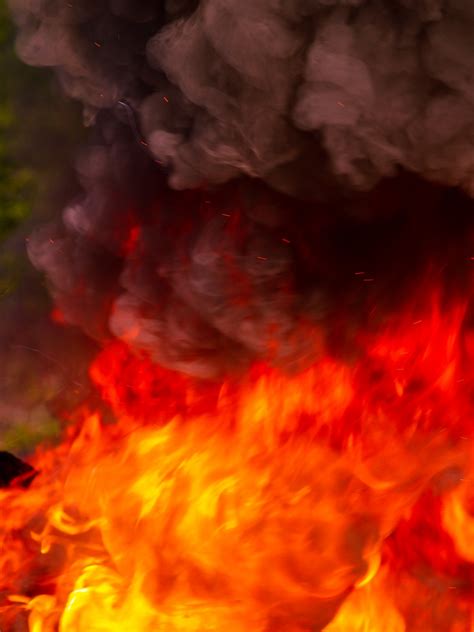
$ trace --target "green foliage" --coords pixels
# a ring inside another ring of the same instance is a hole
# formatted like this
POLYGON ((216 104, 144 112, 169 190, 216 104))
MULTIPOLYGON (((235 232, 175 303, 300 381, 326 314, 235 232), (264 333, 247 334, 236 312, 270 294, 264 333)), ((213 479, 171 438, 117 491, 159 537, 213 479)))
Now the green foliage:
POLYGON ((48 204, 61 182, 65 180, 68 168, 72 163, 73 148, 77 145, 81 128, 78 107, 65 99, 58 91, 55 95, 52 71, 27 67, 16 57, 14 45, 15 37, 15 28, 11 21, 5 0, 0 0, 0 104, 0 243, 29 216, 33 209, 48 204))
POLYGON ((51 70, 27 67, 15 55, 15 28, 11 21, 5 0, 0 0, 0 320, 2 327, 0 410, 0 448, 19 454, 30 451, 37 443, 56 437, 60 426, 48 411, 48 403, 60 390, 53 371, 46 377, 36 363, 28 358, 28 353, 34 353, 34 348, 22 354, 20 349, 14 350, 7 332, 11 332, 16 340, 33 340, 36 334, 22 331, 23 326, 51 309, 46 293, 35 279, 33 270, 26 255, 23 239, 34 227, 54 216, 58 217, 59 211, 77 191, 73 169, 75 150, 80 142, 82 131, 79 106, 66 98, 58 88, 51 70))
MULTIPOLYGON (((26 262, 24 258, 13 252, 5 250, 0 252, 0 301, 12 294, 16 290, 20 283, 22 275, 24 274, 26 262)), ((8 229, 6 229, 4 234, 8 234, 8 229)), ((10 226, 10 227, 14 226, 13 221, 10 226)), ((17 221, 21 221, 21 217, 17 221)))
POLYGON ((8 451, 17 454, 22 454, 30 452, 33 446, 37 445, 46 441, 54 441, 58 436, 60 432, 60 426, 59 421, 51 417, 45 409, 43 415, 38 415, 33 424, 29 420, 24 423, 17 423, 2 433, 0 439, 0 449, 8 451))
POLYGON ((14 140, 19 124, 15 111, 15 84, 18 84, 18 73, 22 73, 21 63, 15 58, 13 46, 14 34, 4 1, 0 0, 0 76, 4 79, 0 84, 0 241, 29 215, 34 197, 36 185, 33 171, 27 167, 20 165, 15 156, 15 145, 14 140))

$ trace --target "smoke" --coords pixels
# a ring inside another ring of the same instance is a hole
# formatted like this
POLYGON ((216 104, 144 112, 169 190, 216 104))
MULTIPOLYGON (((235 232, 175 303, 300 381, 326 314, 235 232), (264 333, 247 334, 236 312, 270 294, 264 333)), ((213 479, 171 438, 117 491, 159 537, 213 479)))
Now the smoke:
POLYGON ((153 156, 169 166, 171 187, 182 189, 209 183, 221 183, 242 174, 260 178, 289 193, 321 195, 321 171, 342 186, 367 189, 383 177, 394 175, 400 166, 437 182, 463 187, 472 195, 474 166, 473 45, 474 8, 469 0, 371 0, 225 0, 149 2, 83 0, 76 2, 10 0, 19 27, 18 52, 27 63, 55 67, 67 92, 84 103, 87 118, 91 121, 98 110, 111 107, 122 99, 129 99, 140 114, 141 125, 153 156), (301 162, 308 162, 305 185, 301 181, 301 162))
POLYGON ((66 321, 79 326, 92 338, 103 341, 112 335, 120 336, 136 348, 147 350, 158 363, 202 377, 211 377, 243 367, 255 357, 266 357, 289 363, 310 352, 306 338, 307 328, 297 326, 313 302, 313 325, 321 317, 316 290, 300 296, 296 286, 297 276, 292 248, 285 225, 288 209, 278 207, 272 193, 256 184, 236 183, 215 191, 174 192, 167 187, 162 174, 120 123, 109 121, 98 125, 102 132, 78 159, 78 174, 87 193, 70 204, 64 211, 61 221, 51 223, 36 231, 28 243, 29 255, 36 267, 45 271, 56 303, 66 321), (287 344, 274 346, 285 339, 287 344))
POLYGON ((78 172, 86 193, 65 208, 61 220, 39 229, 29 240, 29 255, 35 265, 47 275, 52 294, 66 321, 82 328, 91 337, 102 342, 115 335, 137 350, 145 350, 158 364, 206 379, 241 370, 257 358, 295 371, 314 359, 326 345, 341 314, 350 320, 349 331, 365 324, 364 315, 376 305, 383 310, 396 308, 425 271, 428 253, 438 258, 429 283, 449 282, 454 290, 452 274, 460 265, 467 276, 469 268, 472 203, 457 191, 432 186, 409 176, 387 181, 361 197, 339 199, 336 204, 305 203, 272 191, 259 181, 243 179, 219 187, 176 192, 166 186, 165 177, 127 127, 112 120, 97 123, 101 132, 78 159, 78 172), (364 213, 377 220, 360 217, 364 213), (355 274, 364 270, 364 278, 355 274))
MULTIPOLYGON (((339 313, 346 309, 356 323, 377 302, 387 307, 421 270, 430 249, 446 250, 447 233, 459 244, 456 256, 467 256, 469 202, 460 193, 442 188, 450 185, 474 193, 474 119, 472 77, 474 11, 469 1, 255 0, 157 1, 109 0, 9 0, 19 31, 16 49, 28 64, 53 67, 66 93, 83 102, 85 122, 93 127, 89 144, 78 158, 77 173, 85 193, 66 208, 59 220, 37 231, 28 244, 32 262, 47 275, 51 292, 65 320, 82 328, 91 338, 101 341, 117 335, 136 349, 145 349, 159 363, 206 379, 240 369, 256 358, 297 369, 329 342, 339 313), (363 270, 378 283, 354 286, 354 273, 363 270), (456 205, 457 229, 448 222, 452 205, 456 205), (424 237, 418 227, 424 212, 416 206, 426 206, 424 237)), ((444 261, 441 276, 451 269, 444 261)))
POLYGON ((0 263, 0 278, 10 280, 12 288, 1 297, 0 356, 2 367, 2 377, 0 381, 0 443, 2 447, 20 454, 31 449, 32 444, 51 437, 58 431, 57 415, 81 401, 90 391, 87 373, 87 365, 97 352, 97 347, 77 329, 60 325, 51 318, 52 308, 39 274, 34 270, 24 254, 25 236, 21 231, 2 244, 2 259, 0 263))

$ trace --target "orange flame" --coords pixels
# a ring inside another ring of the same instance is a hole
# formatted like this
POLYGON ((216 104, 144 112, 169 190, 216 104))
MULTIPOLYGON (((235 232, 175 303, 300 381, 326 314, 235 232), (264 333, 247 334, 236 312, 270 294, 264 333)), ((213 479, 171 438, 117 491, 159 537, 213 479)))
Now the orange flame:
POLYGON ((39 450, 32 461, 39 473, 27 491, 14 485, 1 491, 0 616, 2 630, 28 629, 33 632, 87 632, 159 630, 163 632, 317 632, 467 632, 472 624, 474 529, 472 446, 472 347, 462 305, 442 313, 435 305, 427 314, 407 314, 405 322, 364 339, 365 356, 353 363, 326 356, 297 375, 288 376, 276 369, 256 365, 244 379, 203 386, 154 366, 145 358, 134 357, 122 342, 105 349, 91 367, 91 376, 119 422, 106 423, 99 412, 84 413, 56 448, 39 450))

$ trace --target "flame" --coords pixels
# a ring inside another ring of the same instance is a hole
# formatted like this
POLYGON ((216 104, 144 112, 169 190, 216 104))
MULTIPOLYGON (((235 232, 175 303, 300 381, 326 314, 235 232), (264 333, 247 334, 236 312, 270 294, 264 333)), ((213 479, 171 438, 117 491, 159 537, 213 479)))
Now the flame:
POLYGON ((91 376, 117 423, 110 423, 104 410, 79 410, 58 446, 39 449, 31 461, 39 473, 27 490, 15 485, 0 491, 2 511, 0 565, 0 618, 2 631, 28 628, 31 632, 93 632, 159 630, 163 632, 275 632, 429 632, 467 632, 472 624, 474 537, 472 433, 472 341, 463 304, 441 310, 436 299, 420 314, 407 309, 405 316, 362 338, 360 359, 348 361, 326 355, 296 375, 258 364, 243 379, 231 378, 222 383, 203 384, 153 365, 147 358, 132 355, 124 343, 111 343, 91 365, 91 376))
POLYGON ((444 528, 450 534, 453 539, 457 553, 463 558, 474 563, 474 458, 471 457, 471 467, 467 474, 466 478, 461 479, 462 481, 451 493, 447 494, 443 501, 443 510, 442 515, 444 528))
POLYGON ((403 617, 394 604, 390 589, 390 585, 387 581, 387 568, 377 574, 376 578, 365 586, 354 590, 345 601, 332 622, 325 628, 323 632, 383 632, 405 632, 407 628, 403 617))

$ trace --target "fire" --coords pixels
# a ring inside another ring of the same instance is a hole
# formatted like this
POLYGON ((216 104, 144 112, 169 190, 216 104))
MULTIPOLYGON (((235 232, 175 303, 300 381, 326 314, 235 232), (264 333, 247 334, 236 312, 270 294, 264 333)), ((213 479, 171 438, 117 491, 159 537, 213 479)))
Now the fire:
POLYGON ((124 343, 112 343, 91 366, 91 377, 117 422, 109 422, 110 413, 82 408, 56 448, 40 448, 31 461, 39 473, 27 490, 15 484, 1 491, 0 615, 3 631, 68 632, 159 630, 163 632, 233 631, 281 632, 467 632, 472 624, 474 529, 472 435, 472 338, 463 304, 442 308, 436 299, 422 311, 406 309, 405 317, 360 337, 360 355, 350 360, 328 354, 294 376, 264 365, 254 366, 244 378, 230 378, 219 384, 202 384, 153 365, 147 358, 133 356, 124 343))

